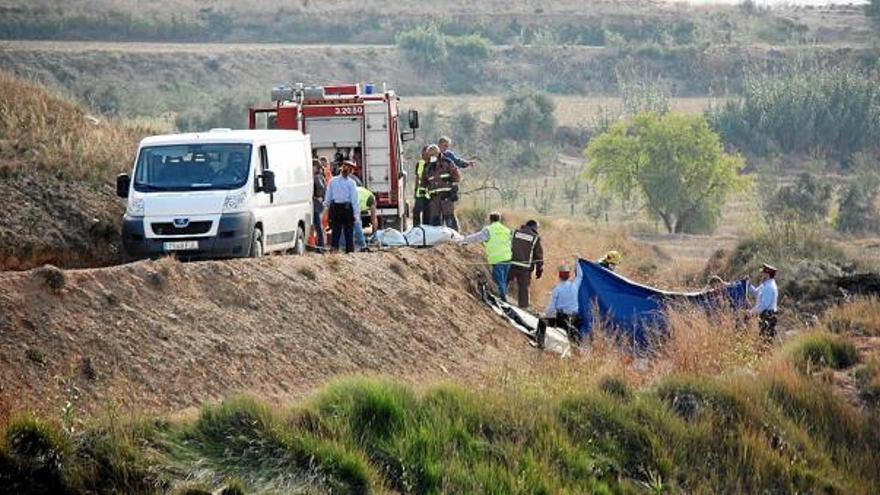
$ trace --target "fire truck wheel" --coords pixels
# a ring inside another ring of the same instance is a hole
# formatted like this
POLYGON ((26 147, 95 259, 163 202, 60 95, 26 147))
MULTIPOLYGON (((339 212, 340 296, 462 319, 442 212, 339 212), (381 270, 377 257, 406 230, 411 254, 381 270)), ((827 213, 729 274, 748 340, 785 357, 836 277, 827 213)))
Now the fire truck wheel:
POLYGON ((250 258, 257 258, 262 257, 264 253, 263 248, 262 233, 260 229, 256 228, 254 230, 250 253, 250 258))
POLYGON ((293 254, 300 256, 305 255, 305 234, 304 229, 300 226, 297 231, 297 235, 293 251, 293 254))

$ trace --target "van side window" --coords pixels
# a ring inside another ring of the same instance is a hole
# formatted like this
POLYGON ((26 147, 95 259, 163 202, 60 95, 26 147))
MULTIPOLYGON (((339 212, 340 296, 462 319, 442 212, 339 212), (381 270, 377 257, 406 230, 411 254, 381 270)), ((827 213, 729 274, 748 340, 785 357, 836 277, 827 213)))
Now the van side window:
POLYGON ((265 145, 261 145, 259 149, 260 158, 261 172, 265 171, 269 169, 269 163, 267 149, 265 145))

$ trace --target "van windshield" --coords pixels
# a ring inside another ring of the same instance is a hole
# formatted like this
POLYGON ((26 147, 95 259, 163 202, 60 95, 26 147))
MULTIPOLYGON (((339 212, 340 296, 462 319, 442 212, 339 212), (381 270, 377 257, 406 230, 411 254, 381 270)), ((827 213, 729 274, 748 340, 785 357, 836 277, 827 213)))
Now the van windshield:
POLYGON ((139 192, 204 190, 217 189, 224 190, 240 188, 248 181, 252 148, 251 144, 182 144, 173 145, 142 147, 138 158, 133 187, 139 192))

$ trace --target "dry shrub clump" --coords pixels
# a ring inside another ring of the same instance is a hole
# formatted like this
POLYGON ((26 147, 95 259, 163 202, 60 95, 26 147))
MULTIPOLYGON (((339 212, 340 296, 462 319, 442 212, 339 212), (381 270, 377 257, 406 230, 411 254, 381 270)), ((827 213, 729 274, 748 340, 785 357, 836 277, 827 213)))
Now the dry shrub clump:
POLYGON ((149 129, 128 127, 119 122, 107 122, 93 116, 80 106, 57 96, 41 85, 23 81, 9 74, 0 72, 0 139, 0 157, 7 172, 34 167, 66 177, 99 181, 110 179, 114 174, 128 167, 140 137, 149 133, 149 129))
POLYGON ((721 311, 710 313, 699 307, 691 305, 682 305, 667 311, 668 325, 667 335, 658 343, 659 353, 657 361, 658 371, 663 370, 665 375, 669 372, 714 375, 730 370, 741 368, 752 368, 758 363, 763 348, 757 333, 742 321, 739 315, 731 311, 721 311))
POLYGON ((823 317, 824 326, 831 332, 839 334, 855 336, 880 336, 880 300, 876 297, 867 297, 863 298, 856 298, 849 302, 831 308, 823 317))

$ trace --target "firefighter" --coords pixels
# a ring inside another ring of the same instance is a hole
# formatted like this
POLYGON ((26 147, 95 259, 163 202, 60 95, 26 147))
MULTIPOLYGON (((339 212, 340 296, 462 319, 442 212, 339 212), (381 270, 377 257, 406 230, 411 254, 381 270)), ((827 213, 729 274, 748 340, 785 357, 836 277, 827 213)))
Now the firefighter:
POLYGON ((371 227, 371 233, 375 233, 378 228, 378 220, 375 195, 367 188, 360 186, 357 188, 359 209, 359 213, 355 220, 354 232, 355 242, 360 250, 367 250, 366 240, 363 228, 364 220, 368 221, 371 227))
POLYGON ((354 242, 353 233, 355 217, 359 207, 357 187, 351 176, 355 164, 349 160, 345 160, 342 164, 340 175, 333 177, 327 188, 324 204, 329 210, 330 225, 332 230, 332 238, 331 249, 338 249, 340 237, 344 235, 346 248, 346 253, 354 252, 354 242))
POLYGON ((423 178, 425 174, 425 170, 429 163, 436 162, 440 152, 438 147, 432 144, 423 148, 420 161, 417 162, 415 170, 416 175, 415 186, 415 199, 413 211, 413 226, 430 223, 429 210, 429 200, 427 194, 427 188, 423 186, 423 178))
POLYGON ((324 248, 324 232, 322 224, 322 215, 324 208, 323 204, 326 191, 326 185, 323 168, 319 159, 313 159, 313 212, 312 225, 315 235, 315 246, 318 251, 322 252, 324 248))
POLYGON ((507 283, 516 282, 517 286, 517 303, 520 308, 525 309, 529 307, 530 296, 529 291, 532 273, 534 270, 536 279, 540 279, 543 274, 543 251, 538 230, 539 226, 538 221, 531 219, 514 232, 511 247, 512 253, 511 266, 507 283))
POLYGON ((454 198, 457 198, 460 176, 459 172, 452 162, 440 155, 436 161, 427 164, 422 181, 422 186, 427 190, 426 194, 429 200, 429 225, 438 226, 444 225, 457 230, 454 214, 454 198))
POLYGON ((615 271, 616 267, 621 263, 622 257, 621 253, 615 250, 611 250, 606 253, 597 263, 604 268, 610 271, 615 271))
POLYGON ((484 242, 485 253, 494 281, 498 288, 498 295, 501 300, 506 302, 507 288, 507 278, 510 267, 511 254, 511 241, 512 235, 511 230, 502 223, 500 213, 492 212, 489 216, 489 225, 478 232, 467 236, 460 242, 467 244, 478 242, 484 242))
MULTIPOLYGON (((465 160, 457 156, 450 148, 452 141, 448 136, 441 136, 438 140, 437 145, 441 155, 454 164, 456 168, 461 169, 469 168, 475 166, 475 161, 471 161, 465 160)), ((450 227, 456 230, 460 229, 455 212, 455 205, 459 200, 459 192, 457 188, 449 198, 451 203, 446 207, 450 210, 449 217, 451 221, 450 227)))

